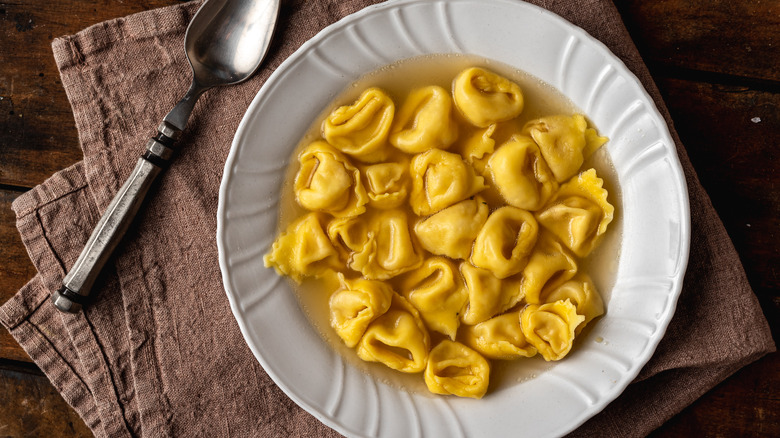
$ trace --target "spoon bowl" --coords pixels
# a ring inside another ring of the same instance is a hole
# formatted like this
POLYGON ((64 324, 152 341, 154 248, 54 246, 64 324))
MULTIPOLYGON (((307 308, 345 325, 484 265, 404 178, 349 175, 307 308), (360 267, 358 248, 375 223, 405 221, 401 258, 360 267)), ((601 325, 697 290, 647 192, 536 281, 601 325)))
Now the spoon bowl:
POLYGON ((250 78, 261 64, 267 53, 274 31, 280 7, 280 0, 207 0, 192 19, 185 36, 185 51, 192 70, 193 78, 192 85, 184 97, 165 118, 164 122, 181 131, 185 127, 195 103, 202 93, 213 87, 236 84, 250 78))
POLYGON ((185 50, 193 72, 194 79, 203 87, 209 87, 234 84, 245 80, 252 76, 263 60, 267 51, 258 49, 268 47, 272 38, 280 6, 280 0, 208 0, 196 14, 187 30, 185 38, 185 50))

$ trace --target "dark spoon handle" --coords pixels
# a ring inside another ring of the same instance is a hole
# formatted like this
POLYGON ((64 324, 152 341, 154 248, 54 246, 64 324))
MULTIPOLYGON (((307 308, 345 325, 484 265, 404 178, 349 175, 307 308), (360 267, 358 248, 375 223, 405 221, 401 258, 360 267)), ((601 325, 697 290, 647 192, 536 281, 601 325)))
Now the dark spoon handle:
POLYGON ((138 161, 133 171, 113 199, 100 219, 75 263, 63 280, 62 287, 52 295, 52 301, 56 308, 64 312, 77 313, 90 299, 90 291, 98 275, 129 227, 150 188, 156 179, 168 165, 174 154, 173 144, 181 134, 181 130, 164 121, 158 129, 158 134, 147 143, 146 151, 138 161))

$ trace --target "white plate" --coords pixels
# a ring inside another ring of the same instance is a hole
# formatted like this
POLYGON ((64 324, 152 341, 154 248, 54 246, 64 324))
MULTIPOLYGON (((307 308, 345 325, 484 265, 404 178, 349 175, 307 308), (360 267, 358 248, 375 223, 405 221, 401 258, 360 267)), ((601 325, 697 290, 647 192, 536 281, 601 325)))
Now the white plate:
POLYGON ((232 309, 248 345, 269 375, 293 400, 329 426, 346 435, 394 437, 441 436, 559 436, 574 429, 601 410, 624 390, 652 355, 673 314, 682 283, 688 255, 690 231, 689 209, 685 180, 667 126, 638 80, 604 45, 556 15, 532 5, 510 0, 401 0, 367 8, 328 27, 305 44, 272 75, 252 103, 238 129, 225 168, 219 198, 217 240, 224 283, 232 309), (567 359, 539 370, 538 376, 495 390, 481 400, 440 397, 398 389, 361 372, 330 348, 308 321, 286 281, 263 266, 262 258, 274 240, 281 183, 292 150, 319 112, 346 86, 362 75, 395 61, 428 53, 466 53, 500 61, 530 73, 562 91, 610 138, 607 148, 616 169, 623 195, 623 233, 617 277, 606 312, 567 359))

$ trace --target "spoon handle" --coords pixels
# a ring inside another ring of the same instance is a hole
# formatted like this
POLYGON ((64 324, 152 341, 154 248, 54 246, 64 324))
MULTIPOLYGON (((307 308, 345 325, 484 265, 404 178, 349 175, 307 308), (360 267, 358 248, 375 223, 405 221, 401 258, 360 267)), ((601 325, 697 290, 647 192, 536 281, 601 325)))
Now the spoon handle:
POLYGON ((70 313, 77 313, 88 300, 91 288, 96 278, 127 230, 140 207, 148 191, 159 174, 166 168, 174 153, 173 144, 181 134, 181 130, 164 121, 158 128, 158 135, 148 141, 146 151, 138 161, 133 171, 113 199, 97 224, 76 262, 63 280, 62 287, 52 295, 53 303, 59 310, 70 313))

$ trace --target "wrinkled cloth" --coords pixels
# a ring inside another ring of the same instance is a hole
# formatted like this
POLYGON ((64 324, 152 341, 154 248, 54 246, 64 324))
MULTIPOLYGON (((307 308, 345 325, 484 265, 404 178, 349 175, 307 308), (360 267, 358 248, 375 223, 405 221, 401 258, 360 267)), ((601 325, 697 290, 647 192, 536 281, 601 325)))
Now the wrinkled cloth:
MULTIPOLYGON (((215 240, 218 191, 224 163, 240 119, 264 81, 299 46, 329 24, 376 1, 368 0, 292 0, 284 2, 279 27, 269 56, 260 72, 248 82, 207 92, 196 105, 177 158, 152 191, 147 202, 101 276, 94 292, 100 297, 83 312, 74 315, 58 313, 48 300, 76 259, 100 215, 128 175, 156 126, 189 86, 190 70, 182 48, 185 29, 200 3, 186 3, 108 21, 53 41, 53 52, 72 108, 85 158, 14 200, 19 233, 39 273, 0 309, 0 320, 98 437, 147 436, 339 436, 290 400, 268 377, 244 341, 223 289, 215 240)), ((669 124, 686 177, 690 197, 692 236, 689 265, 675 315, 655 354, 638 377, 618 399, 572 434, 584 436, 645 436, 732 373, 775 348, 769 329, 730 239, 699 182, 656 87, 612 2, 604 0, 531 1, 566 18, 606 44, 641 80, 669 124)))

